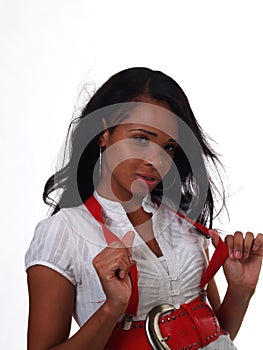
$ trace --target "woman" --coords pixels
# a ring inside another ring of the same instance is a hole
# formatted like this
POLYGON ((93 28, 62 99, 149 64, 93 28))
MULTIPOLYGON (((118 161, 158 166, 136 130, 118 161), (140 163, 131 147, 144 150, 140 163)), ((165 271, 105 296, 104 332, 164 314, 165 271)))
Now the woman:
MULTIPOLYGON (((216 189, 208 172, 209 163, 216 169, 219 162, 215 153, 211 148, 193 114, 185 94, 174 80, 162 73, 145 68, 131 68, 118 73, 109 79, 94 95, 87 104, 80 117, 73 121, 67 137, 70 141, 66 164, 47 181, 44 192, 44 201, 54 205, 52 216, 39 223, 26 257, 30 303, 28 333, 28 349, 129 349, 174 348, 235 349, 232 342, 239 329, 258 280, 262 259, 263 235, 237 232, 226 237, 227 257, 224 263, 224 270, 228 285, 226 295, 221 303, 214 279, 204 282, 203 289, 207 284, 207 294, 212 310, 205 304, 200 304, 200 280, 207 266, 209 234, 212 238, 214 245, 221 244, 217 232, 212 230, 207 231, 202 225, 207 225, 212 228, 215 207, 214 200, 216 189), (205 336, 209 331, 205 325, 196 331, 203 318, 192 314, 193 323, 189 318, 186 325, 196 333, 190 336, 180 320, 172 331, 162 328, 161 341, 158 327, 153 327, 152 311, 158 305, 169 304, 174 312, 167 322, 185 317, 185 310, 194 303, 194 310, 205 309, 205 317, 211 317, 208 323, 217 329, 209 337, 205 336), (69 339, 72 315, 80 326, 79 331, 69 339), (48 196, 55 190, 61 191, 57 204, 48 196), (174 336, 180 328, 179 336, 174 336)), ((224 205, 223 189, 221 199, 224 205)))

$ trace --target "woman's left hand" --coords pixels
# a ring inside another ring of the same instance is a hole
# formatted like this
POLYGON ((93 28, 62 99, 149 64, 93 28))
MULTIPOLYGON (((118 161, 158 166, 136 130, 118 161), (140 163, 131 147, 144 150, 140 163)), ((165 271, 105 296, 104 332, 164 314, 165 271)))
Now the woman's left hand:
POLYGON ((241 231, 237 231, 234 235, 226 235, 225 242, 229 251, 229 255, 224 264, 224 272, 229 286, 235 286, 238 288, 247 288, 253 292, 255 289, 258 281, 262 263, 263 253, 263 234, 258 234, 255 238, 254 233, 248 232, 244 235, 241 231))

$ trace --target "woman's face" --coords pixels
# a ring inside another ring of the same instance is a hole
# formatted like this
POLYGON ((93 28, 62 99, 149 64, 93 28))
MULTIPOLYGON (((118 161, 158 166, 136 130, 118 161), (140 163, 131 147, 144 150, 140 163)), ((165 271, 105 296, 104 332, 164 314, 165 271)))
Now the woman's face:
POLYGON ((99 185, 100 193, 106 197, 112 199, 117 199, 121 201, 128 201, 134 198, 140 199, 153 190, 169 171, 173 163, 174 152, 177 146, 178 130, 175 116, 164 104, 150 101, 152 103, 138 103, 127 118, 111 132, 106 129, 100 140, 100 146, 104 148, 102 160, 102 173, 99 185))

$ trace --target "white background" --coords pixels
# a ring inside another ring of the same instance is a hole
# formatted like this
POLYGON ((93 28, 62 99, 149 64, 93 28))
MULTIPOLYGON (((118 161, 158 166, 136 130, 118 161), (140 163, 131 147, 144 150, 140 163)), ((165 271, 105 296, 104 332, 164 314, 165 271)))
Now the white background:
MULTIPOLYGON (((66 133, 81 86, 86 82, 95 82, 98 86, 114 73, 122 69, 133 66, 144 66, 161 70, 170 75, 182 86, 188 96, 195 114, 201 125, 217 142, 216 149, 221 154, 228 176, 230 197, 228 203, 230 222, 224 217, 219 226, 227 232, 235 230, 262 232, 262 154, 261 119, 263 115, 262 98, 262 38, 263 28, 261 2, 253 0, 247 1, 213 1, 209 0, 177 1, 144 1, 36 0, 0 0, 0 11, 1 63, 0 67, 1 125, 0 131, 1 149, 1 182, 0 311, 0 348, 13 350, 26 348, 27 311, 28 307, 26 279, 23 260, 36 224, 47 215, 47 208, 41 200, 44 183, 54 169, 55 160, 66 133)), ((258 287, 236 341, 238 349, 258 348, 262 334, 262 275, 258 287)), ((219 287, 222 294, 226 285, 219 276, 219 287)))

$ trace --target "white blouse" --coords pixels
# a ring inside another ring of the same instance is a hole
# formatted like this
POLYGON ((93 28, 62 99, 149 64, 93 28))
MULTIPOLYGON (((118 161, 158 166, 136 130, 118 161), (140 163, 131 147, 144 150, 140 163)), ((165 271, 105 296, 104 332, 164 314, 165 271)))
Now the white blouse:
MULTIPOLYGON (((200 234, 187 222, 179 217, 175 212, 162 205, 158 206, 152 202, 150 196, 146 196, 143 201, 143 209, 152 214, 153 231, 163 255, 160 259, 155 255, 135 231, 135 238, 133 246, 133 258, 137 263, 138 274, 139 302, 137 317, 133 320, 144 320, 149 310, 159 304, 167 303, 172 304, 177 308, 181 304, 190 301, 199 294, 200 279, 207 265, 205 250, 209 242, 207 238, 200 234)), ((58 213, 42 221, 37 225, 34 236, 25 257, 25 263, 26 269, 37 264, 43 265, 53 269, 61 274, 71 282, 76 288, 76 298, 74 314, 77 323, 82 326, 105 301, 105 296, 100 281, 92 264, 93 259, 106 245, 101 226, 92 216, 83 204, 77 207, 61 209, 58 213)), ((105 225, 121 239, 127 231, 134 230, 121 204, 101 197, 95 191, 94 195, 101 205, 105 225)), ((230 343, 223 349, 234 349, 230 343)), ((205 348, 213 349, 212 343, 205 348)))

